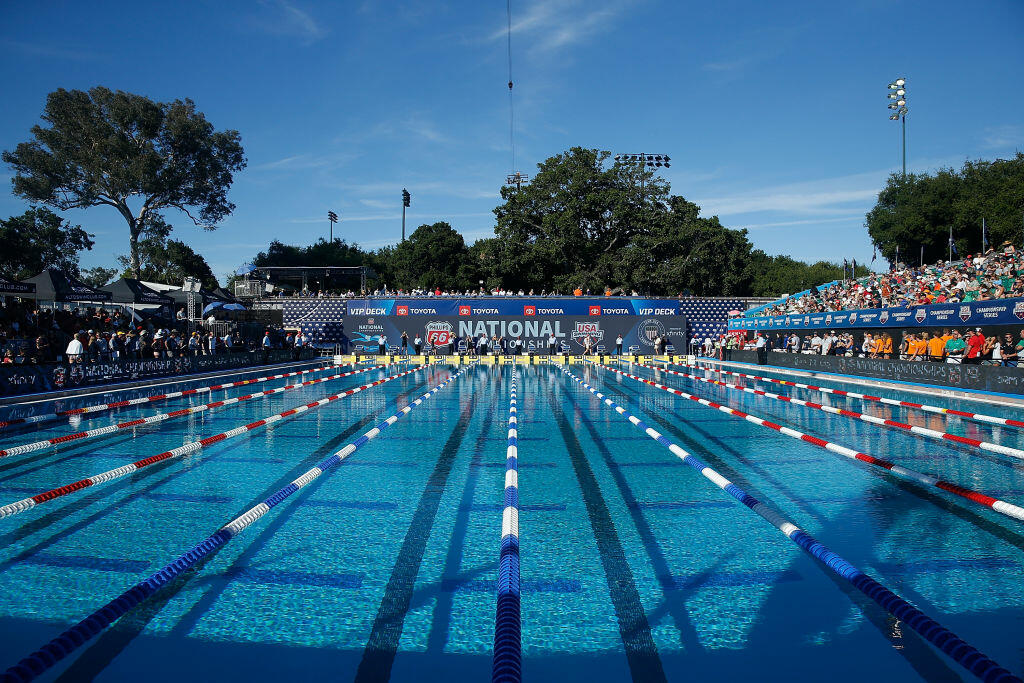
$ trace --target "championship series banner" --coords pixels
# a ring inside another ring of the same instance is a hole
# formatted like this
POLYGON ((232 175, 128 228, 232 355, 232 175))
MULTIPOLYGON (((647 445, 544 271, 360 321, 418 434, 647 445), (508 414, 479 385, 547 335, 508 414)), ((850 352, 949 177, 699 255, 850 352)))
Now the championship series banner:
POLYGON ((686 318, 680 314, 678 301, 622 298, 580 298, 567 299, 490 298, 480 299, 356 299, 348 301, 344 327, 349 352, 376 353, 380 336, 385 335, 389 348, 399 345, 403 331, 408 334, 410 351, 418 334, 426 346, 447 348, 453 341, 457 352, 459 340, 500 337, 507 340, 520 338, 526 350, 547 353, 549 336, 555 335, 558 353, 567 345, 570 353, 582 353, 588 335, 594 346, 610 353, 614 350, 616 337, 623 336, 623 352, 653 353, 655 339, 660 336, 680 350, 686 347, 686 318))
POLYGON ((733 318, 728 321, 728 330, 733 331, 816 329, 946 327, 1008 325, 1021 325, 1024 321, 1024 299, 1016 298, 966 303, 952 303, 906 308, 866 309, 840 312, 748 318, 733 318))

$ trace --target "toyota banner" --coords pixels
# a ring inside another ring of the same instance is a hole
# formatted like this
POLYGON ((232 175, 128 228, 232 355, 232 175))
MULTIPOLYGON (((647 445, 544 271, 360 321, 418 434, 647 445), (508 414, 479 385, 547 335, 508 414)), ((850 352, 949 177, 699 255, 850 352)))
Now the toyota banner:
POLYGON ((525 352, 547 353, 549 336, 555 335, 559 352, 582 353, 589 335, 597 352, 613 353, 617 335, 623 336, 623 351, 644 354, 653 353, 655 339, 660 336, 681 351, 686 346, 686 318, 680 314, 678 301, 670 300, 583 297, 568 299, 511 298, 507 299, 424 298, 416 299, 355 299, 348 302, 344 325, 348 352, 377 353, 380 336, 385 335, 388 347, 400 346, 403 331, 408 334, 410 353, 417 334, 426 348, 440 346, 445 353, 452 342, 457 352, 460 340, 501 337, 507 340, 521 338, 525 352))

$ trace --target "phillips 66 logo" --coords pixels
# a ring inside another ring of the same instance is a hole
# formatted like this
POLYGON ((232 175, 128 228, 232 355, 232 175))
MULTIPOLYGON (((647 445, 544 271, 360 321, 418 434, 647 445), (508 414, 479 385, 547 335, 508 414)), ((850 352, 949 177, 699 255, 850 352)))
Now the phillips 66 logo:
POLYGON ((444 321, 432 321, 426 325, 426 343, 436 346, 448 345, 452 341, 453 335, 453 328, 452 324, 444 321))

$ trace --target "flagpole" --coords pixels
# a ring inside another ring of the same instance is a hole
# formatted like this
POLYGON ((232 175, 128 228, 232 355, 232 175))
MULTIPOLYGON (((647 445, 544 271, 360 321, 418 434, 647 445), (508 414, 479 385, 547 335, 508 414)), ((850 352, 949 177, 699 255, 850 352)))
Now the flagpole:
POLYGON ((986 248, 986 226, 985 219, 983 216, 982 235, 982 255, 984 255, 986 248))
POLYGON ((953 236, 952 226, 950 224, 949 233, 948 247, 949 251, 949 261, 951 264, 952 260, 953 236))

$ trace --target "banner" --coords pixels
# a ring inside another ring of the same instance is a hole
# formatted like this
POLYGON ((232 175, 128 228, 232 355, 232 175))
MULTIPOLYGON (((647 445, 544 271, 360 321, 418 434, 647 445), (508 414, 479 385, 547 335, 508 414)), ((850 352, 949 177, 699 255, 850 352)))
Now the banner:
POLYGON ((806 329, 903 328, 923 328, 934 327, 947 328, 969 326, 1018 325, 1024 324, 1024 299, 1015 298, 967 303, 952 303, 906 308, 866 309, 839 312, 729 319, 728 326, 729 331, 783 330, 806 329))
POLYGON ((449 299, 349 300, 344 324, 346 352, 377 353, 380 336, 386 336, 388 348, 400 346, 403 331, 408 335, 410 352, 414 351, 414 340, 419 334, 425 348, 439 347, 447 353, 452 342, 457 352, 460 340, 470 337, 474 343, 482 334, 488 338, 521 339, 526 352, 547 353, 549 337, 555 336, 557 352, 582 353, 589 336, 596 352, 613 353, 617 336, 623 336, 623 352, 653 353, 655 339, 660 336, 681 351, 686 346, 686 317, 679 315, 678 301, 617 298, 580 298, 576 299, 449 299))
POLYGON ((295 353, 290 350, 272 350, 264 351, 198 356, 186 356, 173 358, 125 360, 91 363, 32 365, 0 365, 0 396, 65 390, 128 381, 177 375, 184 375, 288 361, 293 359, 295 353))
POLYGON ((459 298, 434 297, 430 298, 368 299, 352 299, 347 302, 347 316, 521 316, 525 317, 574 315, 597 316, 680 316, 679 300, 628 298, 624 297, 532 298, 507 297, 459 298))

